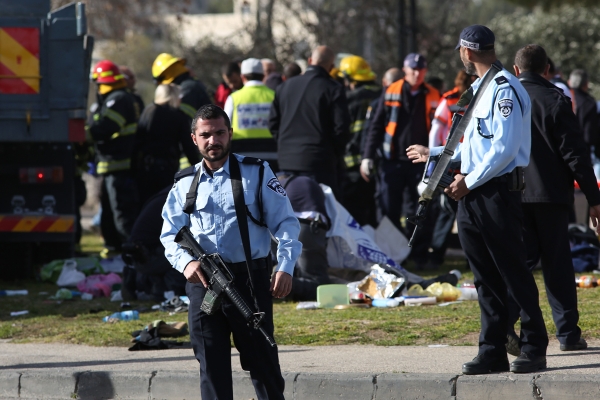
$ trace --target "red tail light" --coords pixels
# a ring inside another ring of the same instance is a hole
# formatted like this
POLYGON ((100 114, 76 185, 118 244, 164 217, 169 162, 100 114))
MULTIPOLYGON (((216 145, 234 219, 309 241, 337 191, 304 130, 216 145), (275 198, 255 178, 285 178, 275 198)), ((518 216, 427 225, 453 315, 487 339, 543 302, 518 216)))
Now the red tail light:
POLYGON ((45 167, 41 168, 31 167, 29 168, 19 168, 19 176, 20 182, 24 184, 47 183, 62 183, 64 179, 63 167, 45 167))

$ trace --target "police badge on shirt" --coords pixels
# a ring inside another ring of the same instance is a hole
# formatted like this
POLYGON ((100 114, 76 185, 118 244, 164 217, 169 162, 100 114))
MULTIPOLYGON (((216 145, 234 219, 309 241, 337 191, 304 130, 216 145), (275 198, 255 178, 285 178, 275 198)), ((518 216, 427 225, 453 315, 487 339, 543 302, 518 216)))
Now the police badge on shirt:
POLYGON ((509 99, 502 99, 498 101, 498 107, 501 114, 504 118, 508 118, 512 112, 513 108, 513 100, 509 99))

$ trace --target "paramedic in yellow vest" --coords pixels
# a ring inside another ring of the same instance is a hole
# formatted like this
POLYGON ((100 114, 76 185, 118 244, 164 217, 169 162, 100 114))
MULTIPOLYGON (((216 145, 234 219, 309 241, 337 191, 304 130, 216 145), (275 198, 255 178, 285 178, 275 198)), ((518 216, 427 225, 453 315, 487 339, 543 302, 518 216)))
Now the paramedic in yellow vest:
MULTIPOLYGON (((387 216, 395 226, 403 232, 407 237, 411 237, 414 226, 407 224, 403 229, 400 218, 416 214, 419 198, 417 186, 423 176, 424 164, 413 164, 406 155, 406 148, 413 143, 418 143, 424 146, 428 145, 429 133, 434 114, 440 100, 440 93, 424 81, 427 70, 427 61, 421 54, 412 53, 405 57, 403 65, 404 78, 391 84, 383 94, 371 120, 361 161, 361 175, 367 180, 372 178, 374 161, 380 151, 382 156, 377 169, 378 176, 377 189, 381 214, 387 216)), ((410 256, 417 264, 418 268, 426 264, 429 240, 416 241, 410 256)))
POLYGON ((232 152, 262 159, 267 160, 274 171, 278 171, 277 162, 277 150, 276 143, 268 128, 268 120, 270 108, 276 93, 263 83, 264 74, 261 60, 254 58, 250 58, 243 61, 240 66, 242 80, 244 85, 241 89, 234 92, 227 98, 224 109, 231 121, 233 130, 232 145, 232 152))

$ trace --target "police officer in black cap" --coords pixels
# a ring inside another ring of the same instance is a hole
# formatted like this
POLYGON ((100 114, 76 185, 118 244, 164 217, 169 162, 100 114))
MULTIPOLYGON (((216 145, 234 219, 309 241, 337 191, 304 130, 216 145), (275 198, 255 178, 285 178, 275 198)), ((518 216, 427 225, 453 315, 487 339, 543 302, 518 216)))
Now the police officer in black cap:
MULTIPOLYGON (((509 370, 516 373, 533 372, 546 367, 547 332, 539 305, 539 294, 535 281, 526 264, 526 250, 522 238, 523 213, 521 206, 522 177, 521 168, 528 165, 531 145, 531 104, 529 96, 517 78, 498 65, 494 49, 495 34, 486 27, 474 24, 461 32, 458 48, 467 73, 480 77, 471 85, 475 95, 484 82, 489 82, 482 89, 477 102, 471 102, 472 117, 464 133, 464 140, 455 151, 453 158, 461 161, 461 173, 456 175, 454 182, 444 190, 450 197, 459 202, 457 219, 460 239, 475 277, 481 314, 481 331, 479 339, 479 353, 473 360, 462 365, 463 374, 482 374, 509 370), (506 353, 508 308, 507 301, 510 290, 521 309, 521 354, 509 365, 506 353)), ((430 149, 412 145, 406 151, 414 162, 425 161, 428 155, 439 155, 443 148, 439 147, 430 149)))

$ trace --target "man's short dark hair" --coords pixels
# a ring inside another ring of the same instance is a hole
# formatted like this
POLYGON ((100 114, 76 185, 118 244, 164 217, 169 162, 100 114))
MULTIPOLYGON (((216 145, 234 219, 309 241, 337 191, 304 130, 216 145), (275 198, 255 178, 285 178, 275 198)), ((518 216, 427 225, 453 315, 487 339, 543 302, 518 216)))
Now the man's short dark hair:
POLYGON ((302 73, 301 67, 296 63, 295 62, 288 64, 284 69, 283 74, 287 80, 288 79, 299 75, 302 73))
POLYGON ((239 75, 241 72, 240 67, 238 62, 234 61, 228 63, 223 66, 221 71, 224 76, 230 77, 235 73, 239 75))
POLYGON ((246 79, 250 81, 250 80, 259 81, 263 81, 264 77, 264 74, 255 73, 251 73, 249 74, 245 74, 243 75, 246 79))
POLYGON ((515 58, 515 64, 522 72, 532 72, 538 74, 543 74, 545 71, 548 64, 548 58, 545 50, 540 46, 536 44, 529 44, 517 51, 515 58))
POLYGON ((210 120, 217 119, 223 117, 225 124, 228 129, 231 129, 231 123, 229 118, 225 111, 219 107, 210 103, 199 108, 196 113, 193 119, 191 126, 191 132, 195 134, 195 128, 198 120, 210 120))

